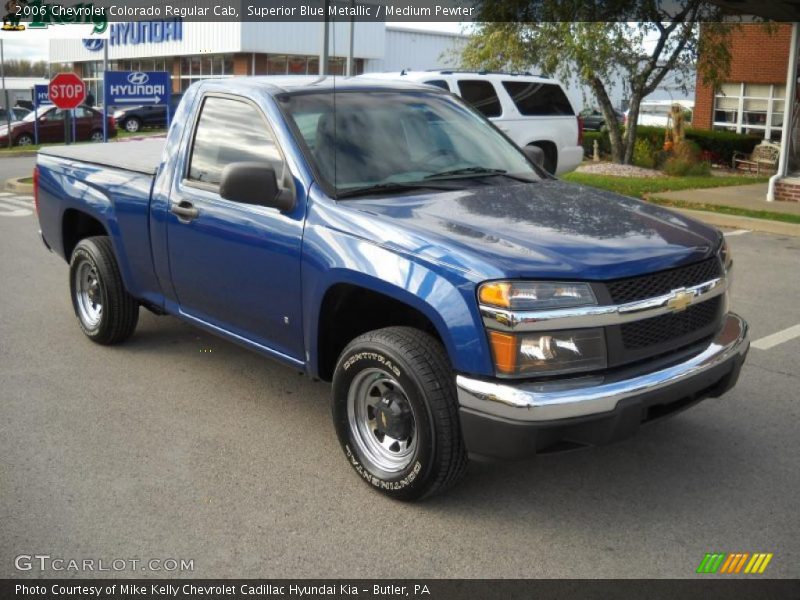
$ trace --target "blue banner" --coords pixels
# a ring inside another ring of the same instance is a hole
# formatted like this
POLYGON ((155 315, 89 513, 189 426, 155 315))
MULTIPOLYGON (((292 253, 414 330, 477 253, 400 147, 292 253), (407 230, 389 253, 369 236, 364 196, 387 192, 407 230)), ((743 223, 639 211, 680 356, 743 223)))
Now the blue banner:
POLYGON ((105 71, 105 87, 104 106, 169 105, 171 94, 171 78, 169 72, 109 71, 105 71))
POLYGON ((49 86, 45 84, 46 85, 34 85, 34 103, 35 107, 46 106, 50 106, 53 104, 49 98, 49 86))

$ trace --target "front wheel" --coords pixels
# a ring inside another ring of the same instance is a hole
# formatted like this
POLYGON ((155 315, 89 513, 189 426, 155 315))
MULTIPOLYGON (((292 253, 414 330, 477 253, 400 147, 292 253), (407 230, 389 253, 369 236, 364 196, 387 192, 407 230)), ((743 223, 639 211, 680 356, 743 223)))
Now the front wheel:
POLYGON ((94 342, 105 345, 110 345, 124 341, 132 335, 138 322, 139 307, 137 301, 126 291, 109 237, 98 236, 84 239, 78 243, 73 252, 70 263, 70 288, 73 307, 81 328, 85 335, 94 342))
POLYGON ((21 134, 16 141, 16 146, 29 146, 34 144, 34 140, 32 136, 28 134, 21 134))
POLYGON ((124 121, 123 126, 126 131, 130 133, 134 133, 138 132, 141 128, 141 122, 136 118, 129 118, 124 121))
POLYGON ((353 340, 341 354, 334 374, 332 406, 336 432, 349 463, 366 482, 390 497, 403 500, 414 500, 440 492, 455 484, 465 472, 467 457, 460 431, 454 377, 444 350, 438 341, 425 332, 407 327, 391 327, 370 332, 353 340))

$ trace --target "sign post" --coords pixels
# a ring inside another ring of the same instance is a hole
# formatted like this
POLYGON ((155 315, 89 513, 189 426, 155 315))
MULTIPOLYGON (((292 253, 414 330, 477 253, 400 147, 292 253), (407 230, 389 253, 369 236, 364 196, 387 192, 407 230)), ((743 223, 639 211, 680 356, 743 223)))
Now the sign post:
MULTIPOLYGON (((69 129, 69 114, 67 111, 73 110, 82 104, 85 100, 87 91, 85 82, 80 79, 75 73, 58 73, 51 81, 49 85, 48 93, 50 101, 57 107, 64 110, 65 121, 64 125, 65 131, 65 142, 69 143, 70 134, 69 129)), ((75 129, 74 117, 73 120, 73 134, 75 129)))
POLYGON ((39 127, 38 110, 40 106, 52 106, 52 103, 49 98, 49 94, 48 85, 34 85, 34 97, 33 101, 34 105, 34 113, 35 117, 34 122, 34 128, 35 144, 39 145, 39 127))

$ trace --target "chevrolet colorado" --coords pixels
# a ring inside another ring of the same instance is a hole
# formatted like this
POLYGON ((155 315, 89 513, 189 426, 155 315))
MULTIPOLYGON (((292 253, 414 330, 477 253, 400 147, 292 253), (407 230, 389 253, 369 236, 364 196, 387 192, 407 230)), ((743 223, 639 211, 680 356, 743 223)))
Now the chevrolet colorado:
POLYGON ((729 390, 735 384, 749 346, 747 323, 727 308, 732 260, 721 232, 682 215, 629 198, 557 180, 540 168, 541 154, 518 148, 486 119, 453 95, 434 87, 400 82, 295 77, 206 80, 188 88, 165 140, 43 149, 35 171, 35 199, 44 244, 68 261, 70 295, 80 329, 99 344, 121 343, 134 333, 140 308, 172 315, 331 384, 333 422, 347 460, 362 479, 388 496, 411 501, 447 489, 464 473, 469 454, 513 459, 552 449, 600 444, 627 437, 643 424, 729 390))

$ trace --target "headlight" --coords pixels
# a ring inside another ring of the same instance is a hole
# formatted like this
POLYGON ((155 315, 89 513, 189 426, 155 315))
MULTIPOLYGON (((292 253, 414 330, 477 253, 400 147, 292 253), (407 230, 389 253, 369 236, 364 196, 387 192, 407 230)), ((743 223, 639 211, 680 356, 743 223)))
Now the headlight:
POLYGON ((733 263, 731 251, 726 238, 723 238, 718 254, 723 265, 726 273, 729 271, 733 263))
POLYGON ((478 297, 481 304, 515 310, 538 310, 574 307, 598 304, 590 285, 583 283, 503 281, 486 283, 480 286, 478 292, 478 297))
POLYGON ((113 113, 113 118, 118 119, 124 116, 126 114, 122 111, 117 111, 113 113))
POLYGON ((554 375, 603 369, 607 367, 607 359, 605 337, 603 328, 592 328, 516 335, 492 330, 488 332, 495 364, 498 375, 513 376, 554 375))

